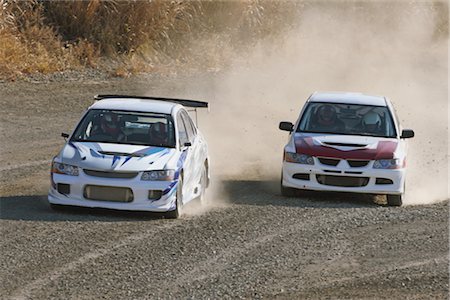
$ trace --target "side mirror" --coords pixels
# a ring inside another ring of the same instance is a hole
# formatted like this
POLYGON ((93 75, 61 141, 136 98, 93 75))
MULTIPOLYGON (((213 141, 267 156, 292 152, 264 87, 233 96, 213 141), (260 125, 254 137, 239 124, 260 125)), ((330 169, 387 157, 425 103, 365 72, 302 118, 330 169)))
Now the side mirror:
POLYGON ((65 138, 65 139, 69 138, 69 134, 63 132, 62 134, 61 132, 61 137, 65 138))
POLYGON ((280 130, 292 132, 293 130, 294 125, 290 122, 280 122, 279 127, 280 130))
POLYGON ((400 138, 405 139, 414 137, 415 135, 414 131, 410 129, 403 129, 400 138))

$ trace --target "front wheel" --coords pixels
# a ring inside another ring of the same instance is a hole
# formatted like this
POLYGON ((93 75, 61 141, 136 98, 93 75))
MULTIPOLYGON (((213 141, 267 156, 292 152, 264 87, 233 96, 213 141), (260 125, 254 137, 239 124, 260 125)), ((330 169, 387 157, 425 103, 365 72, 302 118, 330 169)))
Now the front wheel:
POLYGON ((282 196, 288 197, 292 197, 296 196, 296 191, 297 193, 296 189, 288 187, 286 187, 282 185, 281 186, 280 188, 282 196))
POLYGON ((397 195, 387 195, 387 202, 388 206, 401 206, 403 201, 404 195, 405 194, 401 194, 397 195))
POLYGON ((283 184, 283 171, 281 175, 280 185, 280 189, 282 196, 287 197, 292 197, 296 196, 297 189, 289 187, 285 187, 283 184))
POLYGON ((176 219, 180 217, 181 216, 182 208, 182 189, 183 183, 181 178, 180 176, 176 189, 176 195, 175 206, 175 210, 167 212, 166 215, 166 217, 172 219, 176 219))
POLYGON ((49 203, 50 207, 52 210, 60 212, 63 211, 67 210, 67 207, 66 206, 57 204, 49 203))

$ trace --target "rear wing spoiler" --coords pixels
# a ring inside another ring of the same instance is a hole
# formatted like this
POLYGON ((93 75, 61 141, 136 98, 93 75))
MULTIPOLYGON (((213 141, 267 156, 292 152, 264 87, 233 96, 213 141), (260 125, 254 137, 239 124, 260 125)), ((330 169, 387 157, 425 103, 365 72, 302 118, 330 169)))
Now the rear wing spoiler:
POLYGON ((102 95, 98 95, 94 96, 94 100, 98 100, 115 98, 136 99, 156 100, 161 101, 165 101, 177 103, 182 105, 186 107, 197 108, 208 108, 208 102, 193 100, 184 99, 172 98, 159 97, 145 96, 122 95, 104 94, 100 94, 102 95))

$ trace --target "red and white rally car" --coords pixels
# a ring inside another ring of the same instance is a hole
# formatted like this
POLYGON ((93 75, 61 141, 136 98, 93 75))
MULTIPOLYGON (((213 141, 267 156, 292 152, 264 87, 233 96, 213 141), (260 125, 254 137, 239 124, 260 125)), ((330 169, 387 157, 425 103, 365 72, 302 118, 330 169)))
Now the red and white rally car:
POLYGON ((407 145, 405 139, 414 137, 414 131, 409 129, 402 129, 390 101, 385 97, 365 95, 358 93, 316 92, 311 95, 306 102, 296 123, 281 122, 278 128, 290 132, 289 140, 284 150, 281 185, 281 193, 286 196, 294 196, 297 190, 308 190, 350 192, 378 194, 386 194, 388 205, 395 206, 402 206, 405 190, 405 180, 407 145))

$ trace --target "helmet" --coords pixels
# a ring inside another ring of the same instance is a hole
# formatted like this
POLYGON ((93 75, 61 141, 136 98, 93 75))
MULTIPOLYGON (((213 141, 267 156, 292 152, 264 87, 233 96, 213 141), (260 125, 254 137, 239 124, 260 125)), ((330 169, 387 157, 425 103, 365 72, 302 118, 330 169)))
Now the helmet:
POLYGON ((332 106, 327 104, 319 107, 318 112, 318 119, 320 123, 325 124, 331 124, 335 121, 336 117, 336 109, 332 106))
POLYGON ((119 123, 119 119, 117 115, 117 114, 110 113, 106 113, 103 115, 102 122, 102 128, 105 132, 106 133, 112 135, 116 135, 120 132, 119 123))
POLYGON ((157 122, 153 124, 150 129, 151 129, 150 133, 153 141, 158 144, 165 144, 167 141, 167 129, 166 124, 165 124, 161 122, 157 122))
POLYGON ((382 122, 380 117, 379 114, 378 114, 374 112, 369 112, 364 115, 362 122, 363 125, 366 130, 373 131, 378 130, 380 127, 382 122))

